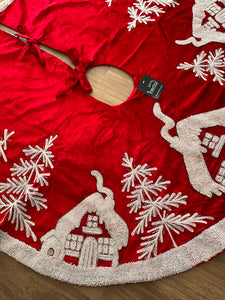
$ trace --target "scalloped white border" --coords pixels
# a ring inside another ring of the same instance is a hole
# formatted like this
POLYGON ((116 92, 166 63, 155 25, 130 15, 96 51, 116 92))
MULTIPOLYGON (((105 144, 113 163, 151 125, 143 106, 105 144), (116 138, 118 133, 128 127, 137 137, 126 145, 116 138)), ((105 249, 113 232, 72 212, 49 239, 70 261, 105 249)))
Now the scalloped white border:
POLYGON ((124 264, 117 267, 100 267, 93 269, 83 269, 68 263, 59 261, 52 258, 44 256, 38 251, 22 242, 17 240, 1 230, 0 231, 0 250, 4 252, 37 272, 50 277, 73 284, 89 286, 95 286, 150 281, 158 279, 185 271, 195 266, 200 263, 205 262, 225 250, 225 218, 216 224, 205 230, 200 234, 185 244, 157 256, 148 260, 124 264))
POLYGON ((2 2, 0 2, 0 13, 3 12, 7 7, 8 9, 8 6, 12 4, 15 0, 5 0, 2 2))

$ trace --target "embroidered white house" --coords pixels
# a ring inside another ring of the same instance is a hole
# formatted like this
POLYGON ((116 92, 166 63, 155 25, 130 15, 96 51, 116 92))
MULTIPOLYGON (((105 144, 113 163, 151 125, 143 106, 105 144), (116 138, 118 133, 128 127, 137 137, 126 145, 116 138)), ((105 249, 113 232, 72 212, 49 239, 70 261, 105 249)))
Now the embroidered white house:
POLYGON ((160 133, 162 137, 170 144, 170 147, 181 153, 183 156, 185 166, 191 184, 194 189, 200 193, 208 197, 212 197, 213 194, 220 196, 225 192, 225 183, 220 175, 224 173, 224 163, 223 163, 215 180, 211 177, 203 154, 207 152, 210 148, 212 151, 212 157, 218 158, 224 146, 224 137, 223 135, 219 137, 211 134, 207 132, 202 142, 199 137, 201 130, 217 126, 225 127, 224 117, 225 113, 225 107, 215 110, 190 116, 180 121, 176 124, 173 119, 163 113, 159 103, 154 103, 153 112, 156 117, 164 123, 160 133), (174 136, 170 135, 169 131, 176 126, 177 134, 174 136))
POLYGON ((184 40, 177 40, 176 43, 180 45, 185 45, 191 43, 197 47, 207 44, 211 42, 225 43, 225 5, 224 0, 195 0, 195 3, 192 9, 193 18, 192 21, 192 36, 184 40))
POLYGON ((58 220, 56 227, 48 232, 41 238, 42 246, 40 251, 45 255, 51 256, 60 260, 63 260, 65 256, 75 257, 78 258, 78 266, 82 268, 94 268, 98 266, 98 260, 111 261, 111 266, 117 266, 119 263, 119 250, 123 247, 127 246, 129 234, 129 231, 126 223, 114 210, 115 203, 113 193, 110 189, 103 187, 103 180, 102 176, 99 172, 94 170, 90 173, 96 177, 98 191, 83 199, 80 203, 58 220), (76 229, 80 228, 82 220, 85 216, 86 220, 86 226, 82 226, 81 230, 82 234, 76 234, 76 229), (103 224, 109 236, 102 236, 103 231, 101 227, 103 224), (107 196, 103 197, 102 193, 107 196))

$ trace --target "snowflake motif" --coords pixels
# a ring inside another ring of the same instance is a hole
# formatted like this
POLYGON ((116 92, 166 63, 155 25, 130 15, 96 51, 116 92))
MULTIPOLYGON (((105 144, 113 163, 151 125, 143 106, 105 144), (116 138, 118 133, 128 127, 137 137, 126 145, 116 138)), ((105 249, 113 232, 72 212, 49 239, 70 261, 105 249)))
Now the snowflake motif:
POLYGON ((208 55, 203 51, 193 60, 193 63, 186 63, 188 62, 180 63, 177 67, 177 69, 186 70, 192 70, 194 74, 195 72, 195 77, 201 78, 205 81, 206 81, 208 77, 208 73, 213 76, 214 76, 213 81, 215 82, 219 82, 220 85, 223 85, 224 80, 225 81, 224 77, 225 61, 224 50, 221 48, 218 49, 216 49, 214 53, 210 51, 208 55))
POLYGON ((13 224, 15 223, 15 228, 16 232, 19 228, 22 232, 25 228, 26 232, 26 237, 32 236, 33 240, 36 241, 36 237, 31 228, 31 226, 32 226, 36 225, 30 220, 31 218, 27 213, 26 204, 12 195, 8 198, 4 195, 3 194, 0 200, 0 212, 1 214, 5 214, 5 212, 8 216, 8 220, 13 224))
POLYGON ((126 206, 130 208, 130 213, 139 213, 135 220, 136 225, 131 234, 132 236, 146 233, 148 234, 140 239, 143 241, 140 243, 141 248, 137 252, 139 255, 139 259, 146 259, 157 255, 159 243, 163 243, 165 233, 167 232, 175 248, 177 245, 172 234, 179 234, 185 230, 193 232, 198 223, 208 224, 206 220, 213 220, 213 218, 208 216, 200 216, 197 212, 192 215, 188 213, 184 215, 175 215, 173 212, 168 214, 173 208, 177 208, 181 205, 187 205, 187 196, 182 194, 181 192, 169 194, 163 196, 159 196, 162 192, 166 190, 171 181, 162 180, 162 176, 160 176, 154 181, 149 179, 158 168, 149 168, 147 164, 141 165, 137 167, 133 166, 133 157, 130 158, 126 152, 121 163, 127 168, 127 173, 124 174, 125 179, 122 180, 123 187, 122 192, 126 191, 131 193, 126 197, 132 201, 126 206))
POLYGON ((12 178, 8 178, 5 183, 0 183, 0 191, 3 195, 0 199, 0 214, 6 214, 9 222, 10 220, 13 225, 15 222, 15 230, 26 230, 26 234, 27 238, 32 237, 35 242, 37 239, 31 227, 36 224, 30 220, 32 218, 27 214, 27 210, 26 206, 28 201, 31 206, 36 208, 38 212, 41 208, 47 209, 46 200, 43 196, 43 194, 39 192, 38 188, 33 185, 38 184, 42 186, 47 186, 48 182, 47 180, 51 173, 44 172, 47 167, 53 168, 53 159, 54 157, 51 150, 49 150, 57 136, 52 136, 45 141, 45 146, 42 148, 37 145, 35 147, 29 146, 27 149, 23 150, 26 156, 31 156, 30 161, 21 159, 19 164, 15 163, 10 170, 11 172, 12 178), (6 196, 7 193, 9 197, 6 196))
POLYGON ((128 8, 128 13, 132 21, 129 22, 127 27, 128 31, 130 31, 135 28, 136 28, 137 24, 138 23, 142 23, 146 24, 149 22, 153 22, 155 21, 155 17, 159 17, 161 13, 165 13, 165 9, 164 11, 165 6, 175 7, 176 5, 180 5, 174 0, 136 0, 138 1, 133 3, 133 6, 129 7, 128 8))
POLYGON ((126 152, 123 160, 122 165, 131 170, 124 175, 125 179, 122 180, 122 184, 124 184, 123 190, 121 191, 125 191, 129 192, 131 187, 134 187, 135 183, 134 183, 136 179, 141 183, 142 183, 141 178, 144 178, 149 175, 150 176, 151 176, 153 171, 158 170, 155 168, 149 168, 147 164, 141 165, 136 166, 138 167, 133 168, 133 158, 129 158, 127 153, 126 152))
POLYGON ((11 141, 9 139, 10 135, 11 136, 16 132, 14 131, 13 131, 9 133, 8 134, 8 129, 5 129, 4 132, 4 137, 2 138, 0 138, 0 156, 2 156, 4 161, 7 162, 7 158, 5 154, 5 152, 7 149, 7 142, 11 141))

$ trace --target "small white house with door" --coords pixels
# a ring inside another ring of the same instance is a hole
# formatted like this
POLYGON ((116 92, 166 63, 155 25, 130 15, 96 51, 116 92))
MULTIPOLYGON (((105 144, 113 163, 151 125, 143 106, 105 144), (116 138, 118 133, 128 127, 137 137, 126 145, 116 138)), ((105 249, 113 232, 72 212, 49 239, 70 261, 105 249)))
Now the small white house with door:
POLYGON ((78 258, 78 266, 84 268, 93 268, 97 267, 100 260, 105 261, 110 261, 112 266, 117 266, 119 263, 119 251, 122 247, 126 247, 128 243, 129 231, 126 222, 116 213, 114 208, 115 204, 113 197, 109 196, 104 197, 100 192, 95 192, 82 201, 58 220, 56 227, 48 232, 41 238, 42 246, 40 251, 44 254, 62 260, 67 256, 78 258), (103 225, 109 236, 102 236, 103 232, 101 228, 103 225), (81 227, 81 222, 84 217, 86 218, 86 225, 81 227), (77 228, 81 229, 79 234, 75 234, 77 228))

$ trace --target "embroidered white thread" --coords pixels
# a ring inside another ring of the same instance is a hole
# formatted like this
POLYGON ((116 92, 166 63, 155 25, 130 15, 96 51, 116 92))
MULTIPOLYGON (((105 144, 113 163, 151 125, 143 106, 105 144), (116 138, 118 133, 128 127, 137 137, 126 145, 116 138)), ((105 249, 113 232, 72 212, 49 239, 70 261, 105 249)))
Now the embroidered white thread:
POLYGON ((2 12, 14 2, 16 0, 3 0, 0 4, 0 14, 2 12))
POLYGON ((21 231, 26 230, 26 233, 27 237, 32 236, 35 241, 35 236, 31 228, 31 226, 32 226, 36 225, 30 219, 32 218, 25 212, 27 212, 26 205, 27 204, 10 194, 8 199, 5 195, 2 195, 2 198, 0 198, 0 214, 4 214, 7 213, 8 215, 8 221, 12 220, 11 221, 11 223, 15 223, 15 228, 16 232, 19 228, 21 231))
POLYGON ((156 17, 159 17, 160 14, 165 13, 164 7, 167 6, 172 7, 176 7, 174 6, 179 5, 177 1, 175 0, 138 0, 132 4, 134 5, 130 7, 128 7, 128 13, 132 21, 129 22, 127 27, 128 31, 130 31, 135 28, 136 28, 137 24, 138 23, 142 23, 146 24, 149 22, 154 22, 156 17))
POLYGON ((185 271, 201 263, 206 262, 221 252, 225 250, 225 219, 222 220, 208 228, 183 245, 179 246, 148 260, 140 260, 136 262, 122 264, 114 268, 106 267, 99 267, 91 270, 81 268, 63 261, 56 260, 49 256, 45 256, 34 248, 12 237, 0 229, 0 250, 4 252, 37 272, 55 279, 74 284, 85 286, 95 286, 126 283, 131 282, 152 281, 158 279, 185 271))
POLYGON ((200 193, 208 197, 212 197, 213 194, 220 196, 225 192, 225 188, 213 180, 208 170, 203 154, 207 152, 207 149, 203 146, 199 137, 202 128, 207 128, 217 126, 225 126, 225 122, 224 118, 225 112, 225 108, 223 108, 208 112, 190 116, 178 122, 177 124, 169 117, 162 112, 159 103, 155 103, 153 109, 154 115, 165 124, 161 130, 161 136, 171 145, 169 146, 182 154, 190 182, 193 188, 200 193), (168 131, 176 125, 177 136, 171 136, 168 131))
POLYGON ((225 43, 225 34, 224 30, 225 26, 225 6, 223 0, 195 0, 195 3, 192 9, 193 16, 192 23, 192 36, 185 40, 176 40, 175 42, 180 45, 185 45, 191 43, 197 47, 207 44, 211 42, 225 43), (223 7, 220 7, 222 3, 223 7), (209 17, 206 15, 210 15, 209 17))
POLYGON ((2 138, 0 138, 0 156, 2 156, 4 161, 7 162, 7 158, 5 152, 7 149, 7 142, 11 141, 9 139, 10 135, 11 136, 16 132, 14 131, 13 131, 9 133, 8 134, 8 129, 5 129, 4 132, 4 137, 2 138))
POLYGON ((216 181, 225 187, 225 160, 223 160, 220 167, 218 172, 215 178, 216 181))
POLYGON ((82 228, 82 232, 87 234, 91 234, 98 235, 102 234, 102 228, 100 228, 98 223, 98 218, 97 216, 89 215, 88 214, 87 222, 86 226, 83 226, 82 228))
POLYGON ((220 155, 224 147, 225 143, 225 135, 221 135, 220 137, 214 134, 212 134, 208 132, 206 132, 202 142, 202 146, 203 145, 207 148, 211 150, 213 150, 211 154, 213 157, 218 158, 220 155))
POLYGON ((195 77, 201 78, 206 81, 207 81, 208 77, 207 71, 210 75, 214 76, 213 81, 215 82, 219 82, 220 85, 223 85, 224 80, 225 81, 224 77, 225 61, 224 50, 221 48, 217 49, 216 49, 214 53, 213 52, 209 52, 208 56, 203 50, 193 61, 193 63, 186 63, 188 62, 180 63, 177 67, 177 69, 186 70, 191 70, 195 73, 195 77))
POLYGON ((123 186, 122 192, 130 192, 131 188, 135 188, 127 198, 131 199, 131 203, 128 204, 128 207, 130 207, 130 213, 135 212, 135 213, 141 208, 144 201, 146 195, 148 199, 152 200, 151 195, 157 196, 159 192, 166 188, 170 181, 164 181, 160 175, 155 182, 148 180, 147 176, 152 177, 153 172, 157 170, 155 167, 151 168, 146 164, 142 165, 139 165, 135 167, 133 165, 133 158, 129 157, 127 153, 125 153, 122 162, 122 166, 126 167, 127 171, 123 176, 124 178, 121 182, 123 186))
POLYGON ((146 232, 151 235, 140 238, 144 241, 141 244, 142 248, 136 252, 140 254, 139 259, 146 258, 150 258, 152 254, 155 256, 157 255, 158 247, 159 242, 163 244, 163 238, 165 229, 166 229, 172 241, 174 248, 175 246, 176 249, 177 245, 173 237, 172 232, 179 234, 185 230, 193 232, 193 227, 196 227, 196 223, 202 223, 207 224, 206 219, 213 220, 213 218, 205 216, 204 217, 200 216, 196 213, 192 215, 188 214, 183 215, 177 215, 177 216, 173 213, 166 216, 166 211, 163 211, 163 216, 160 217, 160 220, 152 223, 153 228, 146 232))
POLYGON ((111 3, 115 1, 114 0, 105 0, 105 1, 109 7, 113 4, 111 3))
POLYGON ((39 191, 37 187, 33 187, 35 183, 39 183, 41 186, 48 185, 47 179, 50 175, 50 173, 43 173, 48 166, 53 168, 53 164, 52 161, 54 156, 49 148, 53 146, 53 143, 57 136, 52 136, 45 141, 45 146, 42 148, 37 145, 34 147, 30 146, 26 149, 23 150, 26 156, 31 156, 31 161, 20 159, 21 164, 14 163, 13 167, 11 169, 12 179, 8 178, 5 183, 0 183, 0 193, 4 193, 0 199, 0 214, 6 214, 9 222, 10 220, 13 225, 15 222, 15 230, 21 229, 21 231, 26 230, 26 238, 32 237, 34 241, 37 241, 36 236, 30 226, 35 226, 35 223, 30 220, 32 218, 27 213, 27 202, 30 202, 32 207, 36 207, 37 211, 43 208, 47 209, 45 202, 47 201, 39 191), (9 197, 6 196, 7 193, 9 197))
POLYGON ((198 223, 202 223, 207 224, 207 220, 213 220, 214 218, 207 216, 201 216, 196 213, 192 215, 188 213, 184 215, 176 215, 172 213, 167 216, 166 211, 163 211, 163 215, 159 214, 160 220, 153 222, 152 223, 153 228, 152 228, 146 232, 150 235, 140 238, 144 241, 141 244, 142 248, 136 252, 140 254, 139 259, 146 258, 144 259, 149 259, 152 255, 155 256, 157 255, 158 247, 159 243, 163 243, 163 238, 166 230, 170 237, 175 248, 178 247, 173 237, 172 232, 176 234, 180 234, 186 230, 193 232, 195 227, 196 227, 198 223))
MULTIPOLYGON (((64 256, 68 254, 68 248, 67 241, 71 241, 71 231, 72 231, 79 227, 84 216, 89 213, 95 213, 99 218, 99 223, 104 224, 107 231, 113 241, 113 251, 105 241, 109 239, 104 237, 104 244, 101 251, 100 250, 96 252, 95 247, 100 247, 101 241, 99 237, 98 242, 94 237, 98 232, 88 230, 89 234, 95 235, 86 241, 82 236, 77 237, 82 239, 79 243, 79 249, 76 248, 76 253, 71 251, 69 253, 70 256, 75 256, 81 259, 77 264, 83 268, 92 267, 97 267, 96 254, 98 259, 112 261, 112 266, 117 266, 119 263, 119 250, 123 247, 127 246, 129 235, 129 231, 127 225, 123 219, 118 215, 114 209, 115 205, 114 195, 112 190, 103 186, 103 178, 100 172, 93 170, 90 174, 96 178, 96 185, 98 192, 95 192, 84 199, 77 205, 58 220, 55 229, 51 230, 41 237, 42 246, 40 251, 45 255, 50 255, 59 260, 64 260, 64 256), (104 198, 102 194, 106 195, 104 198), (111 254, 109 256, 109 250, 111 254)), ((95 224, 96 218, 94 215, 91 219, 95 224)), ((90 222, 90 217, 88 217, 87 222, 90 222)))
POLYGON ((147 176, 151 176, 153 172, 154 171, 158 169, 154 167, 153 168, 149 168, 147 164, 141 165, 139 165, 135 167, 133 167, 133 160, 132 156, 130 159, 127 153, 126 152, 123 158, 122 165, 128 169, 130 171, 125 174, 124 175, 125 179, 122 180, 123 187, 122 191, 124 192, 125 191, 130 192, 131 187, 133 188, 135 185, 135 180, 137 179, 141 185, 142 181, 141 178, 145 178, 147 176))
POLYGON ((97 242, 94 237, 87 237, 84 242, 83 245, 83 249, 82 249, 78 265, 79 266, 86 269, 87 268, 91 268, 96 267, 97 263, 97 259, 98 255, 97 250, 97 242))
POLYGON ((152 218, 156 217, 158 214, 160 217, 160 210, 171 210, 172 207, 178 207, 182 204, 186 205, 187 204, 185 200, 188 196, 183 196, 181 192, 178 193, 166 194, 165 196, 161 197, 151 197, 152 200, 148 200, 149 196, 149 194, 147 194, 145 199, 143 199, 143 201, 144 205, 142 206, 143 210, 139 214, 139 216, 135 218, 138 222, 138 223, 134 230, 133 229, 132 235, 137 234, 144 233, 145 227, 147 227, 152 220, 152 218))
MULTIPOLYGON (((142 234, 147 230, 147 235, 141 238, 142 242, 141 247, 137 252, 139 255, 138 259, 148 259, 152 256, 157 256, 159 242, 163 244, 165 231, 168 233, 174 247, 178 247, 172 234, 172 233, 179 234, 185 230, 193 232, 193 227, 196 227, 197 222, 207 224, 207 220, 213 220, 213 218, 208 216, 200 216, 197 212, 192 215, 188 213, 184 215, 167 214, 167 212, 172 210, 173 208, 177 208, 181 205, 186 205, 188 197, 180 192, 177 193, 167 194, 163 196, 158 196, 163 190, 167 189, 167 185, 170 184, 170 181, 162 181, 162 185, 158 185, 159 178, 162 179, 161 175, 156 181, 156 185, 146 177, 153 174, 142 176, 145 178, 141 179, 139 175, 133 180, 134 186, 133 184, 134 189, 128 197, 133 201, 126 206, 131 207, 130 213, 139 211, 139 215, 135 218, 137 224, 131 234, 133 236, 136 234, 142 234)), ((122 165, 129 168, 128 171, 134 169, 133 164, 133 158, 129 158, 127 153, 124 155, 122 165)), ((121 184, 124 184, 123 179, 121 184)), ((145 163, 145 168, 147 167, 145 163)))

